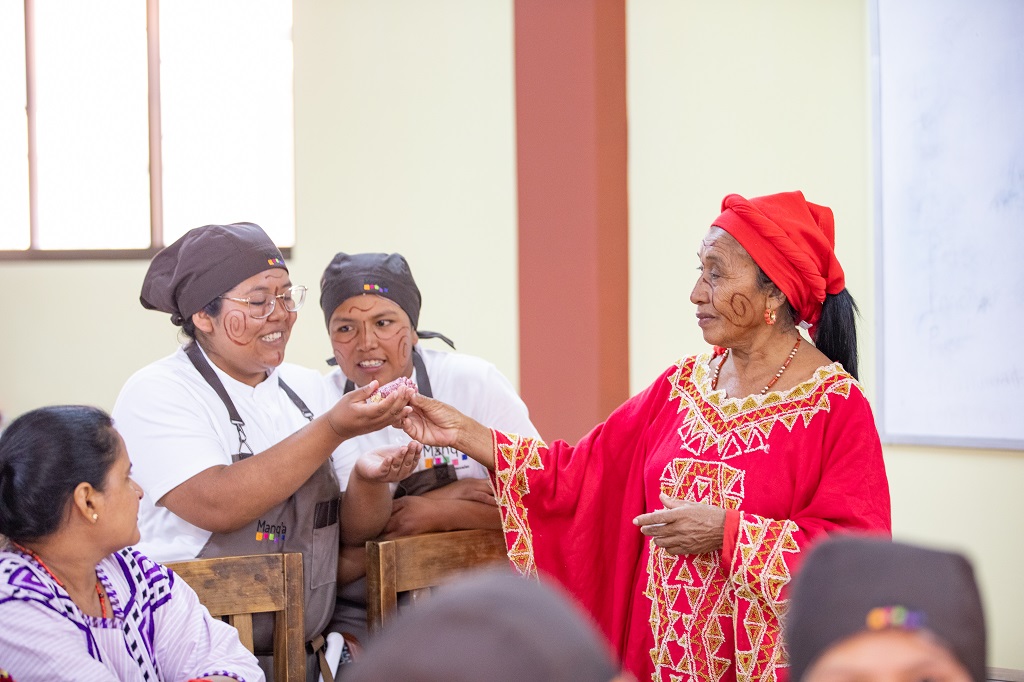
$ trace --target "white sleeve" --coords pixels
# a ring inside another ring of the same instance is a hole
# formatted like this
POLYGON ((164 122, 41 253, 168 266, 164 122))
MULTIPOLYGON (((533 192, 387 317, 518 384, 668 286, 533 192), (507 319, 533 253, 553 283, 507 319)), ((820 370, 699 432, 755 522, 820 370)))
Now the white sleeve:
POLYGON ((263 682, 265 677, 255 657, 240 642, 236 628, 212 617, 188 584, 168 569, 164 568, 171 576, 171 599, 154 611, 155 636, 154 641, 154 656, 164 676, 170 680, 183 680, 220 675, 230 676, 245 682, 263 682))
POLYGON ((508 433, 538 438, 539 434, 529 418, 528 408, 517 393, 509 380, 491 363, 487 363, 482 376, 476 379, 480 388, 480 392, 469 415, 485 426, 508 433))
POLYGON ((116 428, 124 439, 133 467, 132 476, 155 504, 169 491, 201 472, 213 466, 231 464, 231 455, 226 444, 227 435, 222 427, 231 428, 227 415, 214 415, 207 402, 190 386, 171 375, 145 376, 135 375, 123 388, 112 413, 116 428))
POLYGON ((89 655, 84 634, 74 623, 41 603, 15 600, 0 604, 0 622, 5 623, 0 629, 0 666, 10 674, 13 680, 45 680, 57 682, 118 682, 116 674, 89 655))

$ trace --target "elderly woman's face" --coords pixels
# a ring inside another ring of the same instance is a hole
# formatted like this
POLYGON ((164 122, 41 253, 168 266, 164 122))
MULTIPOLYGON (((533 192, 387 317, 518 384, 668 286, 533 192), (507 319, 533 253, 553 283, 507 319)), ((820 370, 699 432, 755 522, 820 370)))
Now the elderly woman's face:
POLYGON ((886 630, 875 632, 864 632, 841 641, 828 649, 803 676, 802 682, 971 682, 971 675, 950 652, 927 633, 916 631, 886 630))
POLYGON ((764 313, 768 300, 768 294, 757 284, 757 268, 753 260, 734 237, 718 227, 711 227, 702 242, 698 252, 700 274, 689 298, 697 307, 697 316, 705 341, 711 344, 726 347, 736 346, 749 332, 764 326, 764 313))
POLYGON ((208 318, 204 348, 218 366, 232 377, 244 383, 255 385, 263 380, 267 373, 283 363, 286 346, 298 313, 287 311, 278 299, 271 315, 263 319, 255 319, 250 315, 248 303, 226 299, 248 299, 252 302, 260 302, 286 292, 292 285, 288 272, 280 268, 270 268, 245 280, 224 294, 223 307, 216 318, 208 318))

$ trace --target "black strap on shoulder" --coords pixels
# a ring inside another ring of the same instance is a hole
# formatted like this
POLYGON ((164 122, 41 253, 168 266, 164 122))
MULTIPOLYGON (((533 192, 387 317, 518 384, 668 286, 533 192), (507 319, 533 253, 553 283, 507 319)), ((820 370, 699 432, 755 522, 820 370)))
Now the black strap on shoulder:
POLYGON ((283 379, 279 376, 278 381, 280 387, 287 395, 292 402, 299 410, 308 421, 313 421, 314 416, 302 399, 285 383, 283 379))
MULTIPOLYGON (((239 459, 243 459, 254 454, 248 443, 244 428, 245 424, 230 398, 224 385, 199 348, 197 342, 193 341, 185 347, 186 354, 193 365, 208 384, 215 391, 227 410, 231 422, 237 429, 239 440, 239 459)), ((292 402, 309 421, 313 420, 314 416, 302 399, 279 377, 278 382, 280 387, 288 396, 292 402)))
MULTIPOLYGON (((414 346, 412 353, 413 364, 416 372, 417 384, 417 392, 422 395, 429 398, 433 397, 429 378, 425 366, 424 362, 418 348, 414 346)), ((354 383, 351 379, 347 379, 344 389, 344 395, 356 389, 354 383)))

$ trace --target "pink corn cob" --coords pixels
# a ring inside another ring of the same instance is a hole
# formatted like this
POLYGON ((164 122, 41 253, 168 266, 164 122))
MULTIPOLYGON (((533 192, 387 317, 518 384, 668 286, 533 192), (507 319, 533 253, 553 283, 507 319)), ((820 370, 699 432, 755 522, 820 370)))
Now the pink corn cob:
POLYGON ((417 390, 417 386, 410 378, 404 377, 400 377, 378 388, 366 401, 368 403, 376 403, 382 401, 393 392, 407 386, 411 387, 414 391, 417 390))

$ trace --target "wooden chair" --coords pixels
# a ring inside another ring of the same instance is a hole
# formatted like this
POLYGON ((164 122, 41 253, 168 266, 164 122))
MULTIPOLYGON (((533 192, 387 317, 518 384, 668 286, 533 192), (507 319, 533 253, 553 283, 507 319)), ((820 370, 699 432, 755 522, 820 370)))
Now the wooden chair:
POLYGON ((504 534, 497 530, 467 530, 426 534, 383 541, 371 541, 366 543, 368 625, 371 632, 377 632, 396 614, 398 593, 410 591, 413 602, 422 597, 433 586, 439 585, 447 578, 463 570, 508 560, 504 534))
POLYGON ((252 614, 271 612, 275 614, 274 641, 274 678, 279 682, 304 682, 306 673, 304 633, 302 555, 298 553, 277 553, 193 560, 166 564, 195 590, 201 602, 214 617, 223 618, 237 629, 242 644, 254 652, 252 614))

